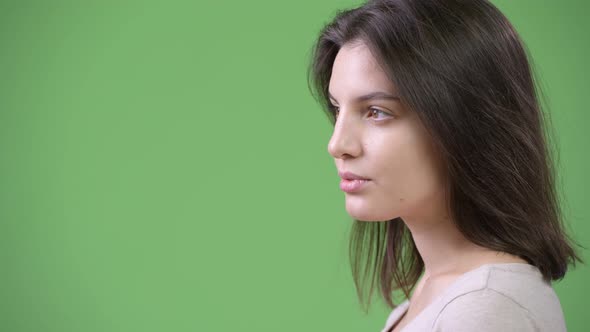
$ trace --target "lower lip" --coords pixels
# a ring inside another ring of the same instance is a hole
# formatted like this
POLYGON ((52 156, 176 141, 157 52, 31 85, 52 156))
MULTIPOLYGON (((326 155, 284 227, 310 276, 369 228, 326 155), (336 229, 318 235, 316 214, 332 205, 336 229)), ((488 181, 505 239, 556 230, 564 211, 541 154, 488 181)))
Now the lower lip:
POLYGON ((345 192, 350 193, 357 192, 363 189, 365 186, 370 180, 350 180, 342 179, 340 183, 340 189, 345 192))

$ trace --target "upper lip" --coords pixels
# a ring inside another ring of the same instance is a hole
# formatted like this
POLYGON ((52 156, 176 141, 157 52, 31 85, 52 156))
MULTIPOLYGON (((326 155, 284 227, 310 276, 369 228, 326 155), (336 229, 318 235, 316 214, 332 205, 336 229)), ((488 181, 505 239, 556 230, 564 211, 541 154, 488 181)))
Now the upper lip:
POLYGON ((369 180, 369 179, 353 173, 349 172, 343 172, 339 171, 338 173, 339 175, 342 179, 351 180, 369 180))

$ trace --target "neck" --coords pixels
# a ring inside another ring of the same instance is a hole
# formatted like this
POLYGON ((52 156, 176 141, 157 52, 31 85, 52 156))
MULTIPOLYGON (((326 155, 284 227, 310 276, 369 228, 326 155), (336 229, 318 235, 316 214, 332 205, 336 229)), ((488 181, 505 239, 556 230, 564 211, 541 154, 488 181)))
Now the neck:
POLYGON ((479 246, 466 239, 454 224, 451 218, 447 215, 439 218, 427 218, 423 217, 418 219, 408 218, 402 218, 411 232, 413 240, 422 259, 425 267, 424 276, 426 279, 436 276, 463 272, 478 261, 483 262, 484 256, 488 255, 492 252, 490 249, 479 246))
POLYGON ((441 218, 402 218, 411 232, 415 244, 425 266, 424 275, 425 280, 434 277, 452 274, 460 274, 486 263, 528 263, 523 258, 506 253, 497 251, 477 245, 466 238, 459 231, 450 217, 445 216, 441 218))

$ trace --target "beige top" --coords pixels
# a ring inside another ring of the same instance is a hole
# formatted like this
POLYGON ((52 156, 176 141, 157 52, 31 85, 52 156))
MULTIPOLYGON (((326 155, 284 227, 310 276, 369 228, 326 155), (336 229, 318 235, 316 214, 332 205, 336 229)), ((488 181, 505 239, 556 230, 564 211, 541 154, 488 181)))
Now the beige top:
MULTIPOLYGON (((498 263, 494 264, 486 264, 465 273, 455 280, 413 319, 402 328, 402 332, 423 332, 427 331, 442 332, 490 332, 494 331, 509 332, 547 331, 556 332, 567 331, 563 313, 559 300, 550 283, 545 281, 537 267, 523 263, 498 263)), ((402 317, 409 305, 409 300, 405 300, 391 312, 381 332, 387 332, 402 317)))

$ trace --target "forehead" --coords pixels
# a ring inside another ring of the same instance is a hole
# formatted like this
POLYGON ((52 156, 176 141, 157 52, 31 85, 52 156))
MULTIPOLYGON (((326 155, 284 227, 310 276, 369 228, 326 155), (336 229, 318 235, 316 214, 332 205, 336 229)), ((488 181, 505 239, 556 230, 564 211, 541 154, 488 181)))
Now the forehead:
POLYGON ((341 48, 336 56, 333 66, 329 86, 329 90, 335 97, 347 95, 358 95, 377 90, 387 91, 395 94, 396 91, 394 86, 365 45, 360 44, 346 44, 341 48))

